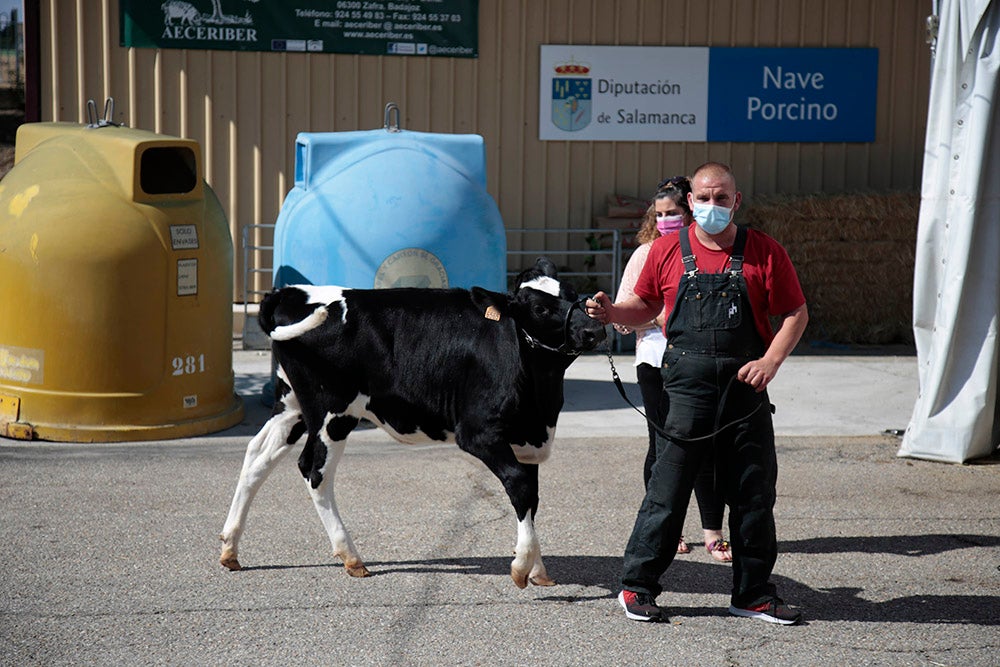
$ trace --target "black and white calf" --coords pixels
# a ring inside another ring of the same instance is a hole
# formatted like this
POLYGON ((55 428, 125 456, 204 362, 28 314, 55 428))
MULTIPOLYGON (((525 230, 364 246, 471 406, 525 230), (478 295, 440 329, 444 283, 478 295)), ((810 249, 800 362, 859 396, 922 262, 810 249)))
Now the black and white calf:
POLYGON ((288 286, 266 296, 258 316, 263 330, 271 336, 278 377, 273 414, 249 444, 232 504, 221 535, 223 545, 220 562, 230 570, 239 570, 238 547, 252 499, 276 463, 305 435, 298 465, 334 549, 352 577, 369 574, 339 516, 334 496, 334 475, 348 435, 365 417, 402 443, 451 442, 482 461, 501 480, 517 515, 517 541, 510 574, 517 586, 552 584, 543 564, 533 521, 538 506, 538 464, 548 458, 563 397, 564 372, 580 352, 592 349, 607 336, 603 326, 585 314, 572 288, 558 281, 553 263, 541 257, 533 268, 520 274, 510 295, 480 289, 403 289, 361 290, 327 286, 288 286))

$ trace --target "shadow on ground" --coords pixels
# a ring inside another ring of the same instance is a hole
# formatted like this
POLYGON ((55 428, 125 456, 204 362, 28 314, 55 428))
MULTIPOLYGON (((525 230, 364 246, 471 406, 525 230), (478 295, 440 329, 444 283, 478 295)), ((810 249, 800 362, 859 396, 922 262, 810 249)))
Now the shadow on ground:
MULTIPOLYGON (((788 577, 775 575, 772 579, 784 597, 795 606, 801 608, 808 620, 872 622, 972 624, 986 626, 1000 626, 996 610, 1000 608, 1000 596, 940 595, 913 595, 882 601, 867 600, 864 587, 814 589, 788 577)), ((816 554, 853 552, 864 553, 880 552, 917 558, 957 549, 1000 546, 1000 537, 989 535, 950 534, 874 536, 822 538, 780 542, 780 553, 803 553, 816 554)), ((573 595, 544 595, 548 589, 537 589, 539 601, 570 602, 615 598, 622 561, 620 557, 594 556, 548 556, 544 558, 548 571, 561 587, 574 586, 603 589, 600 593, 585 592, 573 595)), ((658 601, 670 611, 669 594, 728 595, 730 588, 729 568, 718 564, 698 562, 677 558, 663 580, 664 592, 658 601)), ((371 561, 367 564, 374 578, 404 573, 458 573, 470 575, 505 576, 509 574, 509 558, 490 557, 392 561, 371 561)), ((322 564, 264 565, 245 567, 244 572, 307 568, 343 569, 339 563, 322 564)), ((727 613, 719 608, 689 608, 682 613, 687 616, 709 616, 727 613)))

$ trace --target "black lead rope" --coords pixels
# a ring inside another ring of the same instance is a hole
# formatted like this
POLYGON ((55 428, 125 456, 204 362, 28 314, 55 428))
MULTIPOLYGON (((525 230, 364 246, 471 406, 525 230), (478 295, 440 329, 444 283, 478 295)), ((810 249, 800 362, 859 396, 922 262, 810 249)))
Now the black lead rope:
POLYGON ((586 315, 585 298, 580 298, 568 308, 564 321, 563 330, 563 343, 557 348, 546 345, 536 339, 521 328, 521 332, 529 346, 571 356, 579 356, 582 350, 574 350, 571 345, 570 336, 570 322, 574 309, 579 309, 586 315))
MULTIPOLYGON (((767 402, 762 395, 758 405, 747 414, 720 427, 719 423, 728 395, 729 390, 737 376, 732 376, 726 386, 720 398, 714 422, 715 430, 707 435, 691 438, 684 438, 674 435, 667 434, 661 427, 648 418, 646 414, 632 403, 627 396, 620 378, 615 367, 611 351, 610 344, 608 344, 606 350, 610 365, 614 383, 623 399, 647 421, 658 434, 666 438, 688 442, 694 442, 711 439, 730 427, 736 424, 747 420, 759 411, 767 402)), ((771 407, 772 413, 775 408, 771 407)))

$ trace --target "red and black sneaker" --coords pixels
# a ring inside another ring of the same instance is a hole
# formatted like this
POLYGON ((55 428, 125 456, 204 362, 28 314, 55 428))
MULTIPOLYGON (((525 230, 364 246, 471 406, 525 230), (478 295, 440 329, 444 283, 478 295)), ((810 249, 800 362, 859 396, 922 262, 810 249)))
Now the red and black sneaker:
POLYGON ((627 618, 638 621, 659 621, 663 620, 663 616, 661 608, 657 606, 653 597, 647 594, 623 590, 619 593, 618 600, 625 611, 627 618))
POLYGON ((747 607, 738 607, 732 604, 729 608, 729 613, 737 616, 760 619, 770 623, 786 625, 795 625, 801 621, 801 613, 790 608, 777 596, 768 601, 747 607))

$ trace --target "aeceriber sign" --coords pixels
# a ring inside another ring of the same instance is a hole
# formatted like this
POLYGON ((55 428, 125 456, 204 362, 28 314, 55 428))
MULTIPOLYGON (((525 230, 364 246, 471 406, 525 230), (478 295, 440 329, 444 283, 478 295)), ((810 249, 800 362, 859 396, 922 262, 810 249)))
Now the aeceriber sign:
POLYGON ((127 47, 326 53, 422 56, 478 57, 478 0, 191 0, 120 0, 120 44, 127 47))
POLYGON ((710 47, 639 47, 542 45, 540 63, 539 139, 550 140, 828 142, 869 142, 875 139, 878 50, 869 48, 732 48, 710 47))

